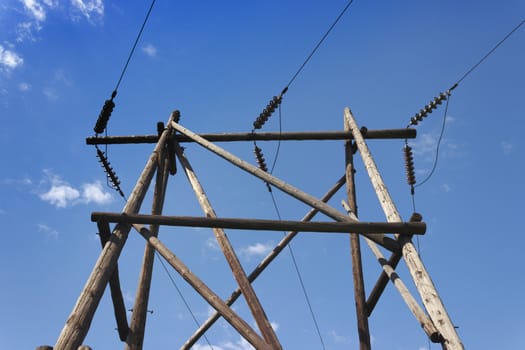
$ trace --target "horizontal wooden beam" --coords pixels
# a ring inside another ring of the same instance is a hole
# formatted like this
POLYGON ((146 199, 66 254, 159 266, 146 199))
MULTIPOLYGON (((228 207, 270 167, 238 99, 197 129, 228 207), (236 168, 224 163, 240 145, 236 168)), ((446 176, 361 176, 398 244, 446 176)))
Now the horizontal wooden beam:
POLYGON ((370 234, 394 233, 403 234, 424 234, 426 230, 426 224, 422 222, 401 222, 397 223, 375 222, 314 222, 256 219, 226 218, 192 217, 186 216, 172 216, 128 214, 101 212, 93 212, 90 219, 94 222, 103 221, 109 222, 133 224, 154 224, 170 226, 221 228, 251 230, 280 231, 316 232, 333 233, 348 233, 352 232, 370 234))
MULTIPOLYGON (((275 140, 288 141, 321 140, 346 140, 354 138, 350 132, 340 131, 326 131, 310 132, 285 132, 281 133, 277 132, 253 133, 249 132, 245 133, 210 133, 198 134, 203 138, 211 142, 259 141, 277 141, 275 140)), ((90 145, 109 144, 129 144, 156 143, 158 140, 158 135, 136 135, 134 136, 120 136, 90 137, 86 138, 86 144, 90 145)), ((365 139, 412 139, 416 137, 416 129, 406 128, 403 129, 367 130, 364 134, 365 139)), ((194 141, 185 135, 177 134, 174 140, 180 143, 185 142, 192 142, 194 141)))

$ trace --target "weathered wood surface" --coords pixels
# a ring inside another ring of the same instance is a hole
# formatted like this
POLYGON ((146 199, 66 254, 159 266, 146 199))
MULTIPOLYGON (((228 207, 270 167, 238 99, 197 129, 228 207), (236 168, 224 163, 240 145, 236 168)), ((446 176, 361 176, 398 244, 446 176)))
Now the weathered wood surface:
MULTIPOLYGON (((339 211, 309 194, 294 187, 266 172, 241 159, 212 143, 206 140, 182 126, 176 123, 172 122, 172 126, 181 133, 189 137, 206 149, 216 154, 236 166, 270 184, 282 191, 310 206, 316 208, 321 212, 337 221, 344 222, 354 221, 339 211)), ((369 238, 392 251, 394 251, 398 248, 398 244, 392 239, 383 235, 379 235, 371 236, 370 234, 369 238)))
MULTIPOLYGON (((368 320, 366 309, 365 288, 363 276, 361 251, 360 244, 360 239, 358 233, 352 232, 350 235, 350 243, 354 294, 360 350, 371 350, 371 343, 368 320)), ((352 213, 357 217, 357 205, 355 185, 355 180, 354 157, 353 158, 354 148, 351 140, 345 141, 345 167, 346 189, 349 207, 348 211, 352 213)), ((344 130, 349 131, 348 123, 344 120, 344 130)))
MULTIPOLYGON (((54 346, 55 350, 76 350, 82 343, 88 331, 94 315, 109 279, 115 268, 120 254, 128 236, 131 226, 128 224, 118 224, 114 230, 109 241, 105 246, 90 275, 87 282, 54 346)), ((147 162, 146 165, 124 207, 123 213, 134 213, 138 212, 158 164, 158 158, 165 144, 169 129, 166 129, 159 140, 147 162)))
MULTIPOLYGON (((390 279, 387 274, 383 271, 376 282, 369 295, 366 302, 368 316, 371 315, 379 299, 386 287, 390 279)), ((395 269, 403 256, 401 250, 393 252, 388 260, 388 265, 395 269)), ((410 222, 422 222, 422 216, 417 213, 413 213, 410 219, 410 222)), ((410 235, 407 237, 412 238, 412 236, 410 235)))
MULTIPOLYGON (((287 233, 283 239, 276 246, 256 267, 247 277, 251 284, 282 251, 299 232, 297 231, 292 231, 287 233)), ((194 333, 184 344, 179 350, 189 350, 202 336, 221 316, 219 312, 214 312, 194 333)), ((326 202, 331 199, 334 194, 344 185, 345 179, 343 175, 336 183, 333 187, 329 189, 325 195, 321 199, 321 201, 326 202)), ((229 307, 238 299, 242 292, 238 287, 225 302, 229 307)), ((303 217, 302 221, 310 221, 319 212, 317 209, 313 208, 303 217)))
POLYGON ((340 233, 359 232, 370 236, 381 235, 386 232, 396 232, 400 234, 424 234, 426 230, 426 224, 422 222, 400 222, 396 223, 376 222, 309 222, 299 221, 277 220, 230 218, 197 217, 183 216, 169 216, 138 214, 125 214, 106 212, 93 212, 91 216, 92 221, 104 220, 108 222, 124 223, 151 224, 156 224, 170 226, 221 228, 249 230, 290 231, 328 233, 340 233))
MULTIPOLYGON (((444 349, 449 350, 464 350, 463 346, 437 291, 411 240, 406 238, 401 238, 403 256, 424 305, 432 321, 445 340, 442 344, 444 349)), ((363 159, 368 174, 387 218, 387 222, 402 222, 401 218, 387 189, 374 161, 358 126, 349 108, 345 108, 344 114, 350 128, 359 151, 363 159)))
MULTIPOLYGON (((242 292, 249 308, 256 322, 263 337, 270 347, 275 350, 283 349, 253 288, 249 281, 243 268, 226 234, 222 228, 213 228, 218 244, 223 253, 242 292)), ((206 217, 212 218, 216 218, 217 216, 207 196, 190 163, 183 153, 179 145, 175 143, 175 151, 178 159, 194 191, 198 201, 206 217)))
MULTIPOLYGON (((143 258, 143 261, 137 288, 131 321, 129 335, 126 340, 125 350, 142 350, 144 340, 148 309, 149 298, 155 254, 155 250, 150 244, 146 242, 143 258)), ((152 214, 157 215, 162 214, 162 211, 164 203, 169 172, 168 160, 166 159, 167 151, 165 148, 159 159, 159 165, 157 170, 152 209, 152 214)), ((158 236, 159 226, 155 224, 150 226, 150 231, 154 236, 158 236)))
MULTIPOLYGON (((244 133, 203 133, 198 135, 211 142, 259 141, 274 141, 278 140, 285 141, 327 140, 345 140, 353 138, 352 133, 341 131, 314 131, 310 132, 284 132, 280 133, 276 132, 244 133)), ((158 135, 136 135, 134 136, 104 136, 90 137, 86 138, 87 145, 113 144, 127 144, 156 143, 158 140, 158 135)), ((416 129, 405 128, 407 129, 368 130, 365 136, 368 139, 412 139, 416 137, 416 129)), ((194 142, 192 139, 184 135, 176 135, 173 140, 180 143, 187 142, 194 142)))
MULTIPOLYGON (((109 282, 112 301, 120 340, 125 341, 129 332, 129 328, 127 318, 127 313, 121 289, 119 275, 118 264, 111 275, 109 282)), ((111 234, 109 224, 104 221, 98 221, 97 225, 99 232, 99 236, 101 243, 103 249, 105 245, 109 240, 111 234)))
POLYGON ((224 319, 242 335, 255 349, 268 350, 273 350, 252 328, 250 325, 241 318, 216 294, 202 281, 196 275, 192 273, 186 265, 173 253, 156 237, 145 227, 137 223, 134 227, 155 249, 181 276, 187 282, 217 311, 221 314, 224 319))

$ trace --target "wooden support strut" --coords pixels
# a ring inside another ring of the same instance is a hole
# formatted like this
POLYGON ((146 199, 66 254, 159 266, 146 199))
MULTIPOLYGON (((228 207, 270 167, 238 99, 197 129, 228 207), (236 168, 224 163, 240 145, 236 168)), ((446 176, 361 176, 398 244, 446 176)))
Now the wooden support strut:
MULTIPOLYGON (((283 239, 276 246, 256 267, 248 276, 248 279, 251 283, 257 279, 258 277, 265 269, 282 251, 298 233, 298 231, 292 231, 287 233, 283 239)), ((185 343, 179 350, 189 350, 200 338, 221 316, 219 312, 214 312, 185 343)), ((343 175, 333 187, 329 189, 325 195, 321 199, 321 201, 326 202, 331 199, 334 194, 344 185, 344 177, 343 175)), ((227 306, 231 306, 235 302, 242 293, 239 287, 237 288, 226 301, 227 306)), ((317 209, 313 208, 303 217, 302 221, 309 221, 319 212, 317 209)))
MULTIPOLYGON (((357 319, 358 334, 360 346, 360 350, 371 350, 371 343, 368 320, 368 316, 366 312, 366 307, 365 290, 363 274, 359 233, 350 232, 350 241, 354 295, 357 319)), ((355 176, 354 161, 353 157, 354 149, 352 141, 348 140, 345 143, 345 173, 347 188, 347 194, 349 205, 349 209, 357 218, 357 206, 355 186, 355 176)), ((349 131, 348 125, 345 121, 344 126, 344 130, 349 131)))
POLYGON ((241 318, 216 294, 202 281, 173 253, 156 237, 145 227, 139 224, 132 225, 155 249, 181 276, 185 280, 217 311, 221 314, 228 323, 234 328, 252 345, 258 350, 273 350, 252 328, 250 325, 241 318))
MULTIPOLYGON (((354 221, 334 208, 310 195, 290 185, 268 173, 235 156, 227 151, 208 141, 180 125, 174 122, 170 123, 176 130, 190 138, 206 149, 218 155, 232 164, 257 177, 310 206, 316 208, 321 212, 339 222, 349 222, 354 221)), ((392 251, 396 251, 399 246, 397 242, 389 237, 382 235, 368 235, 370 239, 392 251)))
POLYGON ((90 219, 95 222, 101 220, 111 222, 133 224, 156 224, 170 226, 195 227, 222 228, 248 230, 281 231, 292 231, 326 233, 338 233, 359 232, 374 237, 378 235, 382 235, 386 232, 396 232, 409 235, 414 232, 418 234, 424 234, 426 229, 426 224, 422 222, 402 222, 396 223, 374 222, 309 222, 299 221, 277 220, 230 218, 197 217, 181 216, 169 216, 138 214, 126 214, 106 212, 93 212, 90 219))
MULTIPOLYGON (((155 253, 154 248, 148 243, 146 243, 143 257, 143 261, 134 303, 129 335, 126 340, 125 350, 141 350, 143 345, 148 308, 149 297, 153 268, 155 253)), ((166 147, 159 158, 159 160, 156 177, 155 188, 153 197, 152 214, 157 215, 162 214, 169 172, 169 161, 166 147)), ((151 234, 157 237, 159 229, 159 225, 153 224, 150 227, 151 234)))
MULTIPOLYGON (((464 348, 434 285, 415 248, 410 239, 405 238, 401 238, 402 250, 403 257, 407 265, 409 271, 414 281, 423 303, 434 325, 444 338, 443 349, 450 350, 463 350, 464 348)), ((366 143, 349 108, 345 108, 344 114, 354 138, 372 183, 388 222, 401 222, 401 218, 376 166, 366 143)))
MULTIPOLYGON (((380 251, 375 243, 365 238, 365 240, 383 269, 385 273, 398 291, 410 310, 418 321, 430 339, 434 342, 441 342, 442 338, 432 322, 417 302, 401 279, 399 277, 392 266, 390 266, 380 251)), ((343 201, 342 204, 347 210, 352 211, 349 205, 343 201)))
MULTIPOLYGON (((115 228, 108 242, 105 246, 91 273, 85 286, 81 293, 73 310, 60 334, 54 347, 55 350, 75 350, 80 346, 88 331, 95 312, 102 296, 105 288, 117 264, 118 258, 127 239, 131 227, 127 224, 118 224, 115 228)), ((134 188, 123 209, 123 213, 137 213, 144 198, 157 166, 157 160, 166 141, 172 116, 168 123, 168 128, 163 132, 134 188)))
MULTIPOLYGON (((253 289, 227 236, 223 229, 219 228, 212 228, 218 243, 246 300, 248 306, 265 340, 272 349, 276 350, 283 349, 278 339, 254 290, 253 289)), ((205 192, 188 160, 179 145, 175 142, 175 152, 186 175, 206 216, 212 218, 216 218, 217 216, 205 192)))
MULTIPOLYGON (((336 131, 317 131, 315 132, 283 132, 239 133, 207 133, 199 134, 199 136, 211 142, 260 141, 294 141, 317 140, 343 140, 352 139, 353 137, 350 132, 336 131)), ((157 135, 135 135, 133 136, 104 136, 90 137, 86 138, 86 144, 90 145, 111 144, 130 144, 155 143, 159 140, 157 135)), ((368 139, 412 139, 416 137, 416 129, 406 128, 405 129, 369 130, 365 136, 368 139)), ((174 135, 174 141, 181 143, 188 142, 194 142, 191 138, 184 135, 174 135)))
MULTIPOLYGON (((125 305, 120 285, 118 268, 117 264, 112 274, 109 281, 111 296, 112 299, 119 337, 121 341, 125 341, 129 332, 129 328, 127 318, 127 314, 125 305)), ((109 240, 111 234, 109 224, 104 221, 98 221, 97 225, 99 232, 99 236, 101 243, 103 249, 105 245, 109 240)))

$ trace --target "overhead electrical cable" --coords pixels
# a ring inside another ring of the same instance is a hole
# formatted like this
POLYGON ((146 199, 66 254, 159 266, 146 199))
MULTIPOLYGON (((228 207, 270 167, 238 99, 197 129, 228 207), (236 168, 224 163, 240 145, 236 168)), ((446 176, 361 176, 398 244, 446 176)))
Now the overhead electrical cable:
POLYGON ((137 45, 140 39, 144 29, 147 23, 153 8, 156 0, 152 0, 152 1, 139 31, 122 70, 119 78, 109 100, 106 100, 103 106, 96 123, 94 130, 96 134, 100 134, 106 129, 108 121, 115 106, 115 104, 113 101, 117 94, 118 89, 127 70, 128 66, 135 51, 137 45))
MULTIPOLYGON (((174 279, 165 264, 162 257, 156 250, 155 253, 157 256, 163 268, 170 280, 172 285, 175 289, 179 295, 189 313, 197 326, 199 328, 200 324, 196 318, 196 317, 185 298, 184 297, 180 289, 177 285, 174 279)), ((211 350, 215 350, 214 349, 206 335, 207 334, 202 334, 211 350)))
MULTIPOLYGON (((323 340, 317 320, 317 318, 314 312, 306 287, 304 283, 292 248, 291 243, 288 243, 287 246, 289 250, 292 261, 303 293, 313 322, 320 342, 322 346, 323 350, 326 350, 325 344, 323 340)), ((270 193, 272 200, 278 219, 282 220, 279 209, 274 196, 273 192, 270 191, 270 193)))
POLYGON ((428 182, 435 172, 438 163, 440 146, 443 139, 446 122, 446 117, 448 109, 451 92, 456 88, 490 56, 524 24, 525 24, 525 19, 523 19, 495 45, 478 61, 467 70, 446 92, 442 93, 438 96, 426 106, 410 120, 408 127, 412 125, 416 126, 420 122, 426 117, 444 100, 446 100, 444 116, 439 137, 437 143, 435 156, 431 170, 425 179, 420 183, 416 185, 413 159, 408 155, 411 154, 411 149, 408 145, 408 140, 405 140, 405 145, 404 149, 408 183, 411 187, 411 191, 413 206, 415 212, 414 188, 419 187, 428 182))

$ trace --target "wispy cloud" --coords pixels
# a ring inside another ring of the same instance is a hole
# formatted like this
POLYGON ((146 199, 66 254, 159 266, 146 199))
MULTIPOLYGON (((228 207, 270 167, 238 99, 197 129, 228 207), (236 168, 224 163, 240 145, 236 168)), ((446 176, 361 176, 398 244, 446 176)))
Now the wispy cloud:
POLYGON ((240 254, 248 259, 258 256, 263 256, 267 255, 270 251, 274 249, 274 245, 272 242, 262 243, 259 242, 252 245, 247 246, 240 249, 240 254))
POLYGON ((52 238, 54 239, 58 238, 59 234, 59 232, 55 229, 54 229, 49 226, 41 223, 37 225, 38 231, 41 232, 45 233, 48 238, 52 238))
POLYGON ((95 182, 93 183, 87 183, 82 185, 82 197, 85 201, 87 203, 107 204, 111 202, 113 198, 110 193, 104 191, 103 185, 99 182, 95 182))
POLYGON ((7 213, 5 210, 1 209, 0 210, 0 215, 6 215, 7 213))
POLYGON ((501 144, 500 144, 503 151, 504 155, 508 155, 513 152, 514 146, 511 142, 506 141, 502 141, 501 144))
POLYGON ((103 18, 104 14, 104 2, 101 0, 71 0, 71 4, 73 9, 74 19, 77 19, 79 14, 90 22, 99 21, 103 18))
POLYGON ((23 83, 19 83, 18 86, 19 91, 24 92, 29 91, 31 89, 31 85, 25 82, 21 82, 23 83))
MULTIPOLYGON (((213 349, 218 350, 251 350, 256 349, 247 342, 244 338, 240 338, 238 341, 234 342, 228 341, 229 342, 224 342, 219 345, 212 345, 213 349)), ((191 348, 194 350, 207 350, 211 348, 208 344, 201 344, 197 343, 191 348)))
POLYGON ((50 186, 50 188, 39 194, 39 198, 58 208, 63 208, 80 203, 87 204, 92 203, 104 205, 110 203, 113 199, 112 194, 105 192, 101 183, 97 181, 93 183, 85 183, 81 185, 81 191, 65 181, 59 176, 53 173, 49 170, 44 170, 44 179, 40 182, 46 187, 50 186))
POLYGON ((338 334, 335 330, 331 330, 329 333, 329 335, 332 340, 335 344, 346 344, 350 343, 350 341, 348 337, 338 334))
POLYGON ((0 70, 5 72, 9 72, 23 65, 24 61, 22 57, 19 54, 12 50, 4 47, 1 43, 0 46, 0 70))
POLYGON ((151 44, 148 43, 148 44, 143 45, 142 48, 141 48, 144 53, 150 57, 156 57, 157 53, 157 48, 151 44))

